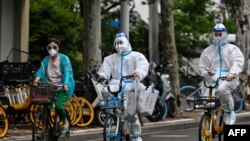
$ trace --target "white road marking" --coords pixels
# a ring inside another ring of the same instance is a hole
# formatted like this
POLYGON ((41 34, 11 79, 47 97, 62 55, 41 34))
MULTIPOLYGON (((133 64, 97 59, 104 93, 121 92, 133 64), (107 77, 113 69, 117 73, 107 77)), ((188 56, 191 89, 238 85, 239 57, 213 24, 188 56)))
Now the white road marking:
POLYGON ((164 138, 162 137, 167 138, 174 138, 172 137, 177 138, 182 138, 191 137, 188 135, 150 135, 150 137, 152 137, 157 138, 155 137, 164 138))

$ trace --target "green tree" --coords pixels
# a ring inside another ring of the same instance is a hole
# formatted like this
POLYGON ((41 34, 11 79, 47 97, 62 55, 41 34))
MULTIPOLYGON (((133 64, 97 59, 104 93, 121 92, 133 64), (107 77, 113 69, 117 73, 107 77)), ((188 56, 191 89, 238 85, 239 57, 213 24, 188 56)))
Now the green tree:
POLYGON ((189 57, 199 57, 200 53, 198 50, 200 50, 200 48, 204 48, 207 44, 206 40, 205 42, 201 40, 200 41, 200 37, 204 35, 208 38, 208 33, 210 33, 212 28, 214 24, 214 17, 215 13, 212 11, 208 11, 208 5, 212 5, 209 0, 174 0, 174 12, 175 28, 176 44, 178 49, 178 53, 179 53, 184 56, 189 57))

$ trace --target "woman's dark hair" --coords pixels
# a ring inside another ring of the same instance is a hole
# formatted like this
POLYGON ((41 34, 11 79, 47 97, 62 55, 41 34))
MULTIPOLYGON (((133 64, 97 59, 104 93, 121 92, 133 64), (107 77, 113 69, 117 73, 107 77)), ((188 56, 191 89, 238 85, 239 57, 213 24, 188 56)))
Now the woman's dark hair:
POLYGON ((60 48, 61 44, 60 41, 56 38, 49 38, 48 41, 47 45, 48 44, 50 44, 52 42, 56 43, 60 48))

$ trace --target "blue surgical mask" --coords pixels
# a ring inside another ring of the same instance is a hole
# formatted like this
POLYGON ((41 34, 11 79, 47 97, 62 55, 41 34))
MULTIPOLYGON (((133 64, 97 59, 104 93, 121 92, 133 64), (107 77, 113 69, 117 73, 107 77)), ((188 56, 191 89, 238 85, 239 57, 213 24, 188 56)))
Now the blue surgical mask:
POLYGON ((55 56, 58 52, 58 51, 54 49, 50 49, 49 51, 48 49, 48 52, 51 57, 55 56))

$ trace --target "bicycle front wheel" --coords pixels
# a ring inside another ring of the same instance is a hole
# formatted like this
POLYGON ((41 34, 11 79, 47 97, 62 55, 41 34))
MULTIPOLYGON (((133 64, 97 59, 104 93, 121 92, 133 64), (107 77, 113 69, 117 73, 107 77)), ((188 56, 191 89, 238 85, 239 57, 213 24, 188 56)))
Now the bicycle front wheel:
POLYGON ((8 132, 9 126, 8 119, 7 119, 5 111, 1 105, 0 107, 0 138, 4 137, 7 133, 8 132))
POLYGON ((29 106, 28 113, 28 117, 33 124, 35 120, 36 114, 40 109, 41 111, 41 106, 36 104, 32 104, 29 106))
POLYGON ((191 86, 187 85, 189 86, 184 86, 180 88, 180 92, 179 96, 180 102, 180 106, 181 110, 183 110, 185 112, 190 112, 194 110, 194 99, 195 97, 200 95, 200 91, 196 91, 196 88, 193 86, 191 86))
POLYGON ((198 135, 199 137, 199 141, 212 141, 212 138, 214 137, 212 137, 211 116, 207 114, 206 114, 202 115, 202 116, 200 120, 199 127, 199 131, 198 135))
POLYGON ((117 141, 119 138, 121 133, 120 132, 119 124, 117 120, 117 117, 113 115, 109 115, 105 120, 104 125, 103 136, 103 140, 106 141, 117 141))
POLYGON ((40 112, 37 112, 35 120, 33 125, 32 134, 32 141, 50 141, 50 139, 49 126, 47 125, 49 125, 48 121, 49 123, 48 117, 45 117, 48 115, 44 116, 46 115, 43 116, 43 111, 38 111, 40 112))

